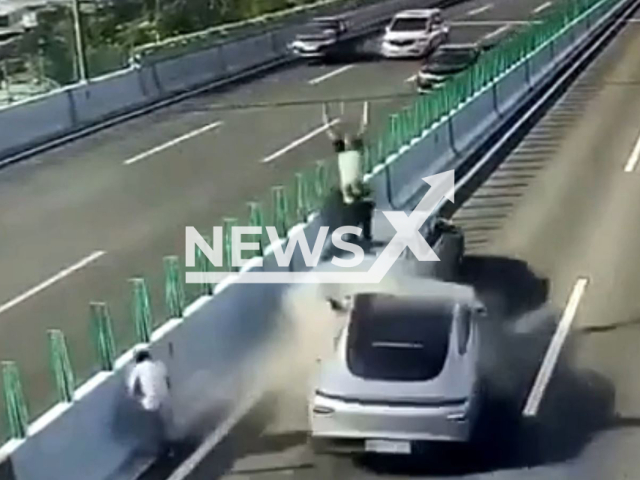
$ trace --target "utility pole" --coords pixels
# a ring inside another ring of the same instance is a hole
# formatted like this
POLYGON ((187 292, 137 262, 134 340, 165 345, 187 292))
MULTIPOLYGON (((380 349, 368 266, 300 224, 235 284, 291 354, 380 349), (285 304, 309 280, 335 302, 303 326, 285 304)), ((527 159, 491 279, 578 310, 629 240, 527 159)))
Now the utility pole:
POLYGON ((72 8, 74 25, 75 45, 79 79, 79 81, 83 82, 87 81, 88 76, 87 69, 87 62, 84 44, 82 20, 81 16, 79 0, 72 0, 72 8))

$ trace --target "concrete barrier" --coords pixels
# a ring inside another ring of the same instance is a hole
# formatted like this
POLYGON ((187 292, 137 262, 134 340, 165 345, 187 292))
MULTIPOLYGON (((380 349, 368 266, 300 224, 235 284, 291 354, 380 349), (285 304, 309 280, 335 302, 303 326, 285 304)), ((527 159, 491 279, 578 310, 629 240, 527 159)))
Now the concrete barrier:
POLYGON ((9 107, 0 109, 0 158, 5 154, 11 154, 24 147, 39 142, 43 142, 64 134, 74 128, 76 115, 70 97, 72 89, 64 89, 36 98, 13 105, 9 107))
POLYGON ((145 89, 140 74, 140 70, 128 69, 79 86, 68 91, 75 114, 75 123, 79 125, 86 125, 109 117, 115 114, 128 111, 132 108, 141 106, 151 99, 158 97, 149 89, 145 89))
POLYGON ((456 156, 456 152, 452 148, 451 125, 448 117, 442 120, 429 130, 412 146, 403 150, 396 156, 389 159, 387 163, 387 174, 389 178, 391 204, 396 208, 404 204, 419 190, 425 185, 422 179, 428 172, 442 171, 450 165, 456 156))
POLYGON ((251 68, 261 64, 268 63, 284 55, 288 55, 286 48, 278 50, 275 47, 274 42, 277 38, 271 32, 261 35, 226 44, 221 47, 227 74, 234 74, 245 69, 251 68))
POLYGON ((491 85, 486 88, 477 94, 472 98, 457 112, 451 116, 453 146, 458 153, 463 155, 476 141, 481 134, 489 130, 490 125, 498 120, 498 113, 495 108, 495 85, 491 85))
POLYGON ((177 57, 160 62, 150 67, 143 67, 141 70, 153 69, 157 76, 159 87, 165 97, 168 94, 185 91, 196 86, 200 86, 213 80, 221 78, 226 75, 226 66, 222 52, 222 47, 215 47, 210 49, 179 57, 177 57))
POLYGON ((523 61, 505 73, 495 84, 497 109, 499 114, 504 115, 508 113, 516 103, 520 101, 530 88, 528 76, 528 70, 527 61, 523 61))

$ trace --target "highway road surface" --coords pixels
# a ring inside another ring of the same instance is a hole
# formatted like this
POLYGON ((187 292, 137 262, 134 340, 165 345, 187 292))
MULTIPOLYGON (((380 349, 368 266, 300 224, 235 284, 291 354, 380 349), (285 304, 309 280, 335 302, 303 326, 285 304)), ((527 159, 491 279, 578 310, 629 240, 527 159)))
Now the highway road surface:
MULTIPOLYGON (((464 269, 466 280, 476 286, 489 305, 490 319, 483 327, 486 333, 483 366, 490 381, 490 403, 483 414, 476 443, 468 447, 436 446, 422 457, 354 460, 313 455, 306 446, 305 397, 310 378, 292 376, 276 384, 275 394, 258 407, 188 479, 262 480, 381 479, 435 478, 568 480, 627 480, 640 478, 640 379, 637 370, 640 353, 640 271, 637 252, 640 241, 640 33, 640 16, 637 12, 616 37, 520 141, 487 180, 455 214, 455 220, 466 229, 469 250, 464 269)), ((290 366, 306 356, 303 351, 288 360, 290 366)))
MULTIPOLYGON (((331 154, 320 117, 320 102, 346 100, 345 117, 357 118, 364 98, 372 100, 372 131, 416 94, 411 80, 419 64, 405 61, 389 62, 371 60, 337 65, 295 65, 245 84, 191 99, 56 148, 0 170, 0 272, 0 358, 18 360, 32 412, 40 412, 53 401, 45 333, 47 328, 62 328, 68 337, 73 363, 81 379, 87 378, 96 364, 89 339, 88 302, 107 301, 111 309, 119 350, 124 350, 133 343, 133 327, 130 316, 128 277, 143 275, 150 284, 156 322, 164 320, 162 256, 184 252, 184 227, 191 224, 203 232, 220 223, 223 216, 246 214, 246 201, 266 196, 270 186, 289 181, 294 173, 331 154)), ((505 35, 545 8, 541 0, 474 0, 450 8, 445 15, 453 21, 452 42, 466 42, 505 35)), ((374 38, 364 45, 373 49, 374 38)))

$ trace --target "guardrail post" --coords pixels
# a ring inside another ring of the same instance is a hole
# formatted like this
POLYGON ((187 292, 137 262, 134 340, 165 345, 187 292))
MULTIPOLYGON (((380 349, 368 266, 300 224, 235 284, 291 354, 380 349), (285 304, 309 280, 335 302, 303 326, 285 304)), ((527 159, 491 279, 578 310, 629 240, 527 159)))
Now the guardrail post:
POLYGON ((153 330, 153 322, 147 285, 143 278, 133 278, 129 280, 132 286, 132 311, 135 329, 137 343, 149 343, 153 330))
POLYGON ((27 437, 28 430, 29 416, 28 409, 23 391, 18 368, 15 362, 11 361, 2 361, 2 373, 4 396, 10 437, 16 439, 22 439, 27 437))
POLYGON ((116 354, 116 350, 112 324, 107 304, 103 302, 91 302, 90 307, 92 334, 94 341, 101 370, 110 371, 114 370, 114 365, 116 354))
POLYGON ((183 280, 178 256, 166 256, 163 260, 164 271, 165 275, 165 301, 167 318, 182 318, 185 306, 185 296, 183 280))
POLYGON ((61 403, 72 403, 75 391, 75 376, 72 368, 65 338, 63 332, 57 329, 52 329, 48 331, 48 339, 50 354, 50 360, 58 401, 61 403))
POLYGON ((299 222, 306 222, 310 209, 309 207, 308 192, 306 180, 302 173, 295 173, 295 204, 296 220, 299 222))
POLYGON ((391 150, 386 152, 387 156, 391 153, 395 153, 401 147, 402 143, 400 136, 399 114, 390 114, 390 127, 389 131, 391 150))
POLYGON ((326 163, 323 161, 316 162, 314 189, 320 206, 323 204, 325 199, 328 194, 328 179, 326 163))
MULTIPOLYGON (((195 254, 195 264, 197 271, 202 273, 203 277, 200 283, 200 294, 203 295, 209 296, 213 295, 213 285, 205 278, 205 274, 214 270, 211 262, 201 249, 197 247, 195 254)), ((208 245, 212 246, 212 239, 208 236, 203 236, 203 239, 208 245)))
POLYGON ((288 231, 288 204, 284 187, 282 186, 276 186, 272 188, 273 219, 273 225, 275 226, 280 238, 285 238, 288 231))
POLYGON ((236 271, 239 269, 233 265, 233 251, 232 232, 234 227, 238 225, 237 219, 232 217, 223 218, 223 264, 225 271, 232 272, 236 271))
POLYGON ((264 217, 261 202, 248 202, 249 210, 249 226, 261 228, 261 234, 254 236, 253 241, 259 243, 259 254, 254 251, 252 256, 264 256, 264 250, 266 243, 264 217))

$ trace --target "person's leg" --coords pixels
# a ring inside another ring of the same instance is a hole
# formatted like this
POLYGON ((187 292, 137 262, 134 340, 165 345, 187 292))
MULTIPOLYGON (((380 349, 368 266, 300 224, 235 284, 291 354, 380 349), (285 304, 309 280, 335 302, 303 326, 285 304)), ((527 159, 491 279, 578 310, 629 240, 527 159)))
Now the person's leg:
POLYGON ((374 207, 373 202, 365 200, 360 202, 358 210, 359 222, 362 227, 362 235, 365 240, 370 241, 372 240, 372 219, 374 207))

